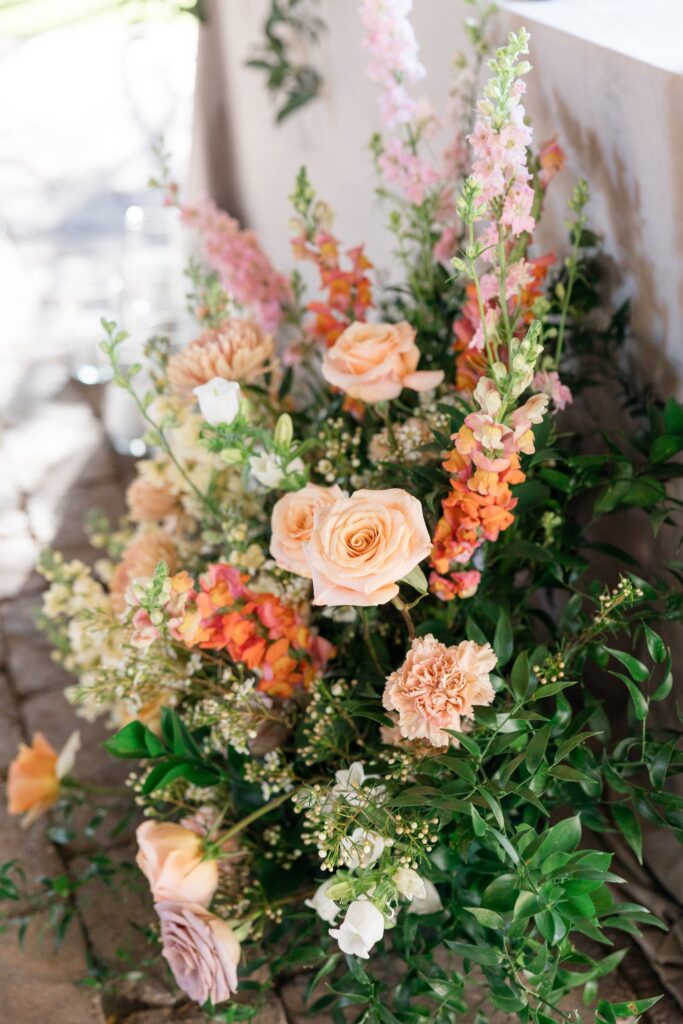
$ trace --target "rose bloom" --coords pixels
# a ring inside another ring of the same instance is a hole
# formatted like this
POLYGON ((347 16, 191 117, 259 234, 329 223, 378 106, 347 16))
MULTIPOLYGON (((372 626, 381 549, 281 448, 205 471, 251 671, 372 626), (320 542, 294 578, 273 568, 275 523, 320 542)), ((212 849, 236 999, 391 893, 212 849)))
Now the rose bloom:
POLYGON ((240 957, 240 944, 231 927, 223 920, 196 903, 167 900, 159 902, 154 906, 161 922, 162 954, 167 961, 178 985, 191 999, 201 1005, 210 999, 214 1005, 226 1001, 237 989, 237 967, 240 957))
POLYGON ((126 492, 126 501, 131 519, 137 523, 153 522, 178 513, 180 509, 178 498, 172 491, 168 484, 159 485, 143 476, 138 476, 129 485, 126 492))
POLYGON ((217 377, 228 381, 255 382, 263 375, 272 363, 275 352, 273 338, 254 323, 246 320, 236 318, 224 321, 218 329, 207 330, 198 338, 188 344, 185 349, 171 356, 168 363, 167 376, 174 394, 184 400, 193 400, 193 390, 217 377))
POLYGON ((421 354, 415 342, 415 331, 407 322, 403 321, 395 325, 355 322, 346 328, 331 348, 325 352, 322 365, 322 374, 327 381, 353 398, 368 403, 374 403, 396 399, 405 387, 418 391, 426 391, 436 388, 444 379, 443 371, 416 371, 421 354))
POLYGON ((461 716, 474 717, 474 706, 490 705, 495 697, 489 676, 496 664, 496 656, 488 644, 482 645, 466 640, 455 646, 446 646, 429 634, 413 640, 403 665, 388 677, 383 696, 384 708, 398 712, 400 733, 408 739, 426 739, 435 746, 446 746, 453 740, 443 729, 461 731, 461 716))
POLYGON ((431 551, 431 542, 419 500, 400 488, 381 490, 360 489, 350 497, 341 497, 330 506, 315 509, 313 533, 303 548, 310 567, 314 591, 314 604, 332 606, 346 605, 373 606, 391 601, 398 593, 397 582, 409 574, 431 551))
POLYGON ((126 592, 133 579, 152 577, 159 562, 166 562, 170 575, 175 571, 177 560, 177 550, 171 538, 160 529, 150 529, 130 543, 125 550, 121 561, 115 570, 109 582, 112 609, 118 616, 126 610, 126 592))
POLYGON ((273 509, 271 519, 272 536, 269 551, 279 567, 303 577, 311 579, 311 571, 304 552, 304 544, 310 539, 313 528, 315 510, 332 505, 337 500, 343 497, 341 489, 336 485, 328 488, 310 483, 298 491, 288 493, 278 500, 273 509))
POLYGON ((72 769, 80 743, 80 735, 77 731, 72 734, 59 755, 39 730, 34 735, 30 746, 21 742, 17 755, 9 767, 7 784, 8 812, 12 815, 25 814, 22 824, 25 828, 58 800, 61 779, 72 769))
POLYGON ((203 860, 203 840, 196 832, 175 823, 146 821, 135 831, 139 850, 135 862, 148 879, 154 900, 181 900, 208 906, 218 885, 218 868, 215 860, 203 860))

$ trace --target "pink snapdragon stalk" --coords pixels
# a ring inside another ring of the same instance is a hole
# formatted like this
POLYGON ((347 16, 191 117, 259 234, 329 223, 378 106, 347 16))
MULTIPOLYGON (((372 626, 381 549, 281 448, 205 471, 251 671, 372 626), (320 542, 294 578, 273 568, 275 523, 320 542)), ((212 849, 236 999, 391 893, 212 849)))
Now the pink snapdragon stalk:
POLYGON ((241 228, 239 222, 217 206, 210 198, 204 197, 194 203, 181 206, 182 220, 200 233, 203 259, 217 273, 222 285, 240 307, 252 315, 264 330, 272 332, 277 329, 283 317, 285 308, 292 298, 290 286, 286 277, 276 271, 260 243, 255 231, 241 228))

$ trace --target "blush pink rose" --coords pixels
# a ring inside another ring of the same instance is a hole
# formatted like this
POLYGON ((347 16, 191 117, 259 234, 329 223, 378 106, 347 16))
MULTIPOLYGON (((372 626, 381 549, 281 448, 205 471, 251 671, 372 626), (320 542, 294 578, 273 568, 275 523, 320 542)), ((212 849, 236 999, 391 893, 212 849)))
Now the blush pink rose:
POLYGON ((388 602, 398 594, 397 582, 409 574, 431 551, 431 542, 419 500, 400 488, 380 490, 361 489, 349 497, 341 497, 331 505, 315 510, 313 534, 304 549, 310 567, 313 584, 315 605, 338 606, 342 605, 373 606, 388 602))
POLYGON ((435 746, 447 746, 453 739, 444 729, 462 731, 461 716, 474 717, 474 707, 492 704, 494 692, 489 675, 497 663, 496 655, 488 644, 482 645, 466 640, 455 646, 446 646, 429 634, 414 640, 402 666, 387 678, 382 702, 387 710, 398 712, 400 733, 409 740, 425 739, 435 746))
POLYGON ((225 1001, 237 990, 237 967, 240 957, 240 944, 233 930, 226 922, 209 912, 201 905, 194 903, 164 901, 156 903, 155 908, 161 922, 162 954, 169 964, 178 985, 189 997, 200 1005, 209 1000, 215 1005, 225 1001))
POLYGON ((196 832, 175 823, 147 821, 138 827, 136 835, 139 850, 135 862, 148 879, 155 902, 166 900, 181 900, 208 906, 218 885, 218 868, 215 860, 204 860, 202 839, 196 832))
POLYGON ((436 388, 444 379, 443 371, 416 371, 421 354, 415 342, 415 331, 406 321, 395 324, 378 324, 355 322, 346 328, 331 348, 326 351, 322 365, 322 374, 327 381, 353 398, 369 403, 392 400, 399 396, 404 387, 423 392, 436 388))
POLYGON ((304 545, 310 538, 313 528, 315 510, 329 506, 343 496, 341 489, 336 485, 329 487, 308 483, 302 490, 288 493, 278 500, 274 506, 271 518, 272 534, 270 548, 270 552, 279 567, 303 577, 310 578, 311 572, 304 551, 304 545))

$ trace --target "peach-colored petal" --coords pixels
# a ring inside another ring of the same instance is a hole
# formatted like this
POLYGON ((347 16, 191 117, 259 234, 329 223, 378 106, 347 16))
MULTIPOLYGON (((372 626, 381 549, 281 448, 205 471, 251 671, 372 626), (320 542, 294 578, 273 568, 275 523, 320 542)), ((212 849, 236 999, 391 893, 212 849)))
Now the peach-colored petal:
POLYGON ((403 379, 403 386, 419 392, 422 392, 436 389, 444 381, 444 371, 416 371, 407 375, 403 379))

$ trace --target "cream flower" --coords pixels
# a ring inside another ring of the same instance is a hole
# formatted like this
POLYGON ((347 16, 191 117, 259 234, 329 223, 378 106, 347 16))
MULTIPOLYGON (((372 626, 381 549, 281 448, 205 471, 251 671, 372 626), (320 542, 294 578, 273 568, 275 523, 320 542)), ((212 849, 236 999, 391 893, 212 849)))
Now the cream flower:
POLYGON ((189 401, 195 388, 208 382, 217 377, 230 381, 253 383, 262 377, 273 361, 275 351, 272 337, 262 331, 258 325, 249 321, 235 318, 225 321, 219 328, 205 331, 200 337, 189 343, 185 349, 171 356, 168 363, 167 376, 173 392, 179 398, 189 401))
POLYGON ((400 488, 382 490, 359 490, 350 497, 342 497, 328 507, 315 509, 312 537, 304 548, 311 572, 314 590, 314 605, 349 605, 372 606, 388 602, 398 594, 397 582, 409 574, 431 551, 431 542, 419 500, 400 488))
POLYGON ((412 898, 407 911, 418 915, 423 915, 435 913, 441 910, 443 905, 440 896, 433 883, 427 879, 423 879, 423 883, 425 888, 425 893, 424 897, 416 893, 412 898))
POLYGON ((464 641, 457 645, 448 647, 429 634, 414 640, 402 666, 387 678, 383 698, 384 708, 398 712, 400 733, 408 739, 426 739, 435 746, 447 746, 452 739, 444 729, 461 731, 461 715, 474 716, 474 706, 491 704, 495 695, 488 675, 496 665, 496 657, 489 644, 479 645, 472 641, 464 641))
POLYGON ((407 899, 412 901, 416 897, 419 899, 426 899, 426 889, 425 882, 415 870, 405 867, 399 867, 392 878, 399 892, 407 899))
POLYGON ((193 391, 199 403, 201 413, 205 421, 213 425, 221 423, 230 424, 238 414, 241 400, 240 386, 237 382, 218 377, 214 377, 206 383, 195 387, 193 391))
POLYGON ((288 493, 277 501, 272 511, 270 552, 279 567, 293 573, 310 579, 311 571, 304 550, 304 544, 308 542, 312 534, 315 509, 329 506, 344 495, 338 486, 324 487, 309 482, 305 487, 298 491, 288 493))
POLYGON ((314 910, 322 920, 332 923, 340 912, 340 907, 331 899, 327 896, 327 892, 337 881, 333 878, 329 878, 319 886, 311 899, 305 900, 305 905, 314 910))
POLYGON ((138 827, 136 835, 139 850, 135 862, 148 879, 155 902, 162 900, 174 900, 190 902, 208 906, 218 885, 218 869, 216 860, 204 860, 202 838, 193 831, 175 823, 147 821, 138 827))
POLYGON ((443 371, 416 371, 421 354, 415 342, 415 331, 406 321, 395 324, 375 324, 355 322, 348 326, 323 357, 322 374, 327 381, 353 398, 369 403, 392 400, 398 397, 405 387, 421 392, 434 389, 444 380, 443 371))
POLYGON ((339 929, 329 929, 330 936, 336 939, 342 952, 368 959, 370 950, 375 943, 382 939, 385 928, 385 919, 380 910, 368 900, 361 898, 351 903, 347 910, 344 920, 339 929))
POLYGON ((357 826, 351 834, 346 836, 341 840, 340 847, 342 858, 346 866, 351 869, 369 867, 381 857, 386 845, 383 837, 357 826))

